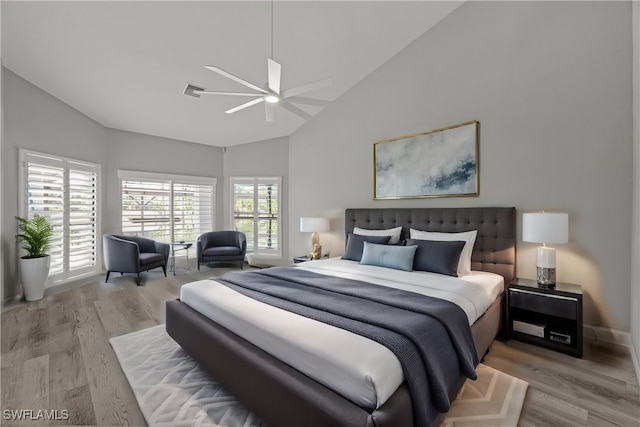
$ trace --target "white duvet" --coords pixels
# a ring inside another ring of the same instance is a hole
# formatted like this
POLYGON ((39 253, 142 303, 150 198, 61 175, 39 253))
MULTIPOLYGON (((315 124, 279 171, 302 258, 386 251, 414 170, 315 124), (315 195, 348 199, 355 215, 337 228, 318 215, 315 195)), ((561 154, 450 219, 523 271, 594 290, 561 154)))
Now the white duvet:
MULTIPOLYGON (((245 296, 211 279, 188 283, 182 287, 180 298, 184 303, 291 366, 361 406, 369 408, 377 408, 387 400, 404 380, 401 366, 395 355, 384 346, 361 336, 260 302, 245 296)), ((475 322, 502 292, 504 284, 502 276, 485 272, 475 272, 459 278, 424 272, 408 272, 361 264, 335 258, 303 263, 295 267, 323 274, 360 280, 448 300, 460 306, 466 314, 470 325, 475 322)))

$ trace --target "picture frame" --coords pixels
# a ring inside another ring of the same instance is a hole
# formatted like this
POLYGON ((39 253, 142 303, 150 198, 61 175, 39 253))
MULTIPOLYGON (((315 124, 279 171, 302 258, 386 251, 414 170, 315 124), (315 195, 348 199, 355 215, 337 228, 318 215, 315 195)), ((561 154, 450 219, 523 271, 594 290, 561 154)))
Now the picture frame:
POLYGON ((454 197, 470 197, 479 195, 479 121, 470 121, 451 126, 376 142, 373 146, 373 200, 416 198, 454 197))

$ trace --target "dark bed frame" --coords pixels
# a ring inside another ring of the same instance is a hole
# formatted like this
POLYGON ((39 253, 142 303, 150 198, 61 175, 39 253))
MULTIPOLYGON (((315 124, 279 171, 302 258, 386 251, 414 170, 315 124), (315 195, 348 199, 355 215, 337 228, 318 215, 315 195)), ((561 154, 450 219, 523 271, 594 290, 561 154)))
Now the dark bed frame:
MULTIPOLYGON (((178 300, 166 302, 166 331, 209 373, 270 427, 374 427, 414 427, 411 400, 405 383, 379 408, 371 412, 360 407, 197 312, 178 300)), ((505 286, 515 278, 515 253, 516 227, 515 208, 485 207, 476 208, 346 209, 345 232, 351 232, 355 228, 382 229, 403 226, 402 238, 409 238, 409 228, 429 231, 455 232, 479 230, 472 257, 472 269, 496 273, 504 276, 505 286)), ((502 296, 471 326, 476 348, 480 359, 484 356, 501 327, 502 296)), ((449 393, 452 400, 458 392, 457 387, 449 393)), ((459 385, 463 384, 465 378, 461 378, 459 385)))

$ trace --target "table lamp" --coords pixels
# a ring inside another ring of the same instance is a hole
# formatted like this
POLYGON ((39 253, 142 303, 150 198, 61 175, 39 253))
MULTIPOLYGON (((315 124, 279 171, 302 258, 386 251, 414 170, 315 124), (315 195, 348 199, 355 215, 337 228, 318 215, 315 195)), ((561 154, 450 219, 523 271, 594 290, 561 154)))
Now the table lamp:
POLYGON ((568 213, 551 213, 543 212, 541 213, 523 213, 523 232, 522 239, 526 242, 541 243, 544 245, 537 248, 537 281, 539 287, 548 288, 554 288, 556 281, 556 253, 555 248, 548 247, 546 244, 564 244, 568 243, 568 213))
POLYGON ((329 220, 325 218, 309 217, 300 217, 300 232, 312 232, 312 251, 309 256, 310 259, 315 260, 320 259, 322 252, 322 248, 319 241, 319 232, 325 232, 329 231, 329 220))

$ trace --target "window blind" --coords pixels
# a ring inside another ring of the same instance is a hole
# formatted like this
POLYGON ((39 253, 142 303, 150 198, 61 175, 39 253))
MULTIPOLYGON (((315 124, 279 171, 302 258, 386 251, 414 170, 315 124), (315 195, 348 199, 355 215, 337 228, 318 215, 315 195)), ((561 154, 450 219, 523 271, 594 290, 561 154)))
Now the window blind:
POLYGON ((69 162, 69 221, 68 234, 69 272, 80 271, 97 266, 97 236, 98 232, 97 225, 97 173, 83 165, 69 162))
POLYGON ((154 181, 122 180, 122 234, 127 235, 133 235, 148 238, 167 243, 171 242, 171 182, 154 181))
POLYGON ((244 232, 247 238, 247 252, 266 255, 281 256, 280 236, 281 224, 280 205, 281 177, 270 177, 266 178, 258 177, 247 178, 243 177, 233 177, 231 181, 233 197, 233 224, 235 229, 244 232))
POLYGON ((167 243, 180 241, 193 242, 203 233, 214 229, 215 179, 202 177, 192 177, 129 171, 119 171, 122 194, 122 233, 126 235, 135 235, 167 243))
POLYGON ((210 185, 194 184, 176 182, 173 187, 174 237, 174 241, 188 241, 192 242, 196 240, 198 236, 204 232, 213 230, 213 187, 210 185))
POLYGON ((49 282, 59 281, 98 271, 99 249, 98 240, 99 226, 99 165, 38 153, 21 150, 21 155, 26 187, 24 204, 29 219, 38 214, 47 218, 53 229, 52 241, 49 251, 51 258, 49 282))

